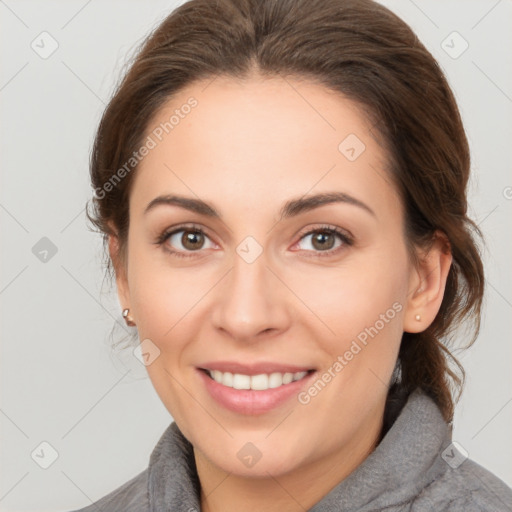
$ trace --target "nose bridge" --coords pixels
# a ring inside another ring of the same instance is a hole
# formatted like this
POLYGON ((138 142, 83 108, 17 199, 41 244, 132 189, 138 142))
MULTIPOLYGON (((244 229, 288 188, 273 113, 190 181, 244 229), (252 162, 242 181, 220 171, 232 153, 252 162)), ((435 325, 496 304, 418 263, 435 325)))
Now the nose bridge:
POLYGON ((287 322, 286 306, 284 297, 278 288, 278 284, 274 275, 267 267, 269 259, 261 246, 254 240, 246 239, 240 243, 233 255, 233 263, 231 271, 226 277, 217 297, 214 318, 215 326, 230 333, 234 338, 249 339, 256 336, 261 332, 270 329, 279 330, 284 328, 287 322))

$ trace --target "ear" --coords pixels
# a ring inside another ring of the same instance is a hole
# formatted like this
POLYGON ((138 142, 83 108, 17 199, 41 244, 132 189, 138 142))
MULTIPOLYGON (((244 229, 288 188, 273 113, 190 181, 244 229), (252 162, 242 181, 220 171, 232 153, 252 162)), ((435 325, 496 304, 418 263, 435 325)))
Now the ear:
POLYGON ((436 230, 433 241, 428 250, 419 250, 418 255, 418 263, 411 271, 409 282, 409 293, 405 310, 403 328, 405 332, 413 333, 425 331, 434 320, 440 308, 444 295, 446 282, 453 258, 451 252, 449 242, 445 234, 436 230))
MULTIPOLYGON (((108 242, 109 252, 115 273, 117 291, 120 305, 121 305, 121 309, 130 308, 130 296, 127 278, 125 259, 121 253, 119 239, 116 234, 108 235, 108 242)), ((116 233, 113 229, 111 233, 116 233)))

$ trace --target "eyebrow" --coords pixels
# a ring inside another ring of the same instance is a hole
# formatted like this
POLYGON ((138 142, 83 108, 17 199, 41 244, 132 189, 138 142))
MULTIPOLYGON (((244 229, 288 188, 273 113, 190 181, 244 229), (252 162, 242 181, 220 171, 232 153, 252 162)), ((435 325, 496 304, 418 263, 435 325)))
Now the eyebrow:
MULTIPOLYGON (((327 192, 290 200, 286 202, 280 211, 280 219, 289 218, 314 209, 324 205, 335 203, 343 203, 358 207, 375 217, 375 212, 368 205, 356 198, 346 193, 340 192, 327 192)), ((178 195, 166 195, 157 197, 150 202, 145 209, 144 214, 160 205, 177 206, 208 217, 219 219, 222 217, 219 213, 213 206, 206 202, 201 200, 178 195)))

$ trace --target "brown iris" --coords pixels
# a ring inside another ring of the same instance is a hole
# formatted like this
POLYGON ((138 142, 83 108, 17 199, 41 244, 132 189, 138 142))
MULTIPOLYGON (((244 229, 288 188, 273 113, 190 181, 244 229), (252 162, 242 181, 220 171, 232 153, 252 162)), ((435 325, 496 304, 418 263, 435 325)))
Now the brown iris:
POLYGON ((323 250, 327 250, 332 248, 334 244, 334 234, 327 231, 321 231, 312 235, 312 240, 313 246, 317 249, 323 250), (330 236, 330 242, 328 239, 330 236))
POLYGON ((201 232, 193 230, 185 230, 182 236, 181 241, 184 247, 190 250, 196 250, 201 248, 204 242, 204 236, 201 232))

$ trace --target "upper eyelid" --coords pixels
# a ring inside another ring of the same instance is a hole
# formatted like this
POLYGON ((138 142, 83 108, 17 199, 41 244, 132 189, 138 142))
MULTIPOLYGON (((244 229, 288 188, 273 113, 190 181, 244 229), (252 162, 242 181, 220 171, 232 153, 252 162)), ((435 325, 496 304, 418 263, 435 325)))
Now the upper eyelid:
POLYGON ((315 232, 326 231, 330 231, 336 234, 344 236, 348 238, 352 239, 353 237, 347 230, 342 228, 327 224, 322 224, 317 227, 309 228, 305 228, 299 232, 297 236, 301 237, 301 238, 305 236, 315 232))

